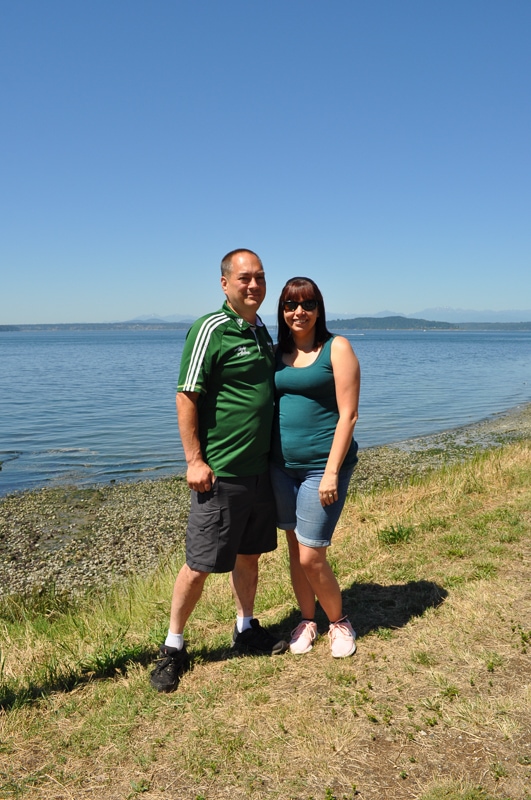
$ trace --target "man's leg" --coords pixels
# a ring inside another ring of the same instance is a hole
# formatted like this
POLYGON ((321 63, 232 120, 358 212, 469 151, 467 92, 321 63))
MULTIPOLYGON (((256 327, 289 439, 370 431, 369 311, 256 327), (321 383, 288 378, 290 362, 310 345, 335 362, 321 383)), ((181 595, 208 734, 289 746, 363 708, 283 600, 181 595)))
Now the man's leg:
POLYGON ((259 621, 253 617, 253 613, 258 581, 258 568, 259 554, 273 551, 277 544, 276 518, 274 501, 268 472, 245 479, 247 490, 242 498, 240 524, 239 551, 230 578, 230 582, 236 606, 238 618, 233 633, 233 647, 248 652, 273 655, 284 652, 288 647, 287 643, 278 639, 261 627, 259 621))
POLYGON ((239 619, 234 629, 233 636, 233 647, 250 653, 274 655, 286 652, 288 646, 287 642, 278 639, 260 626, 259 621, 253 617, 254 603, 256 595, 258 579, 258 567, 259 555, 245 555, 239 554, 230 577, 230 582, 239 619), (246 623, 243 630, 238 630, 240 620, 246 623))
POLYGON ((165 643, 160 649, 160 657, 156 667, 151 673, 150 683, 158 692, 170 692, 175 690, 179 683, 182 673, 189 668, 189 659, 184 642, 183 633, 186 622, 194 609, 201 595, 205 581, 209 573, 193 570, 184 563, 175 581, 172 599, 170 619, 170 628, 165 643))
POLYGON ((230 583, 236 606, 237 614, 240 617, 252 617, 253 613, 258 581, 258 568, 259 554, 247 555, 238 554, 235 565, 230 577, 230 583))
POLYGON ((210 573, 197 571, 192 569, 185 563, 178 574, 174 585, 171 608, 170 619, 170 631, 174 634, 182 634, 187 621, 194 609, 201 596, 206 579, 210 573))

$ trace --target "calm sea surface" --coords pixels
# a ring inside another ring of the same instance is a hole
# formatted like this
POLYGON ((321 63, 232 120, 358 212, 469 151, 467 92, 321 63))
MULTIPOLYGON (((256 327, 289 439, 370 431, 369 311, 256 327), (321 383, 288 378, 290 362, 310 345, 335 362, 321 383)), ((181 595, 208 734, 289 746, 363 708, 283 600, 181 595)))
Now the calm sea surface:
MULTIPOLYGON (((27 331, 0 334, 0 495, 16 490, 68 483, 83 485, 120 480, 146 478, 182 473, 185 467, 176 421, 175 388, 185 332, 174 330, 27 331)), ((531 332, 435 332, 370 331, 348 335, 362 365, 362 392, 356 436, 361 448, 433 433, 476 421, 531 400, 531 332)))

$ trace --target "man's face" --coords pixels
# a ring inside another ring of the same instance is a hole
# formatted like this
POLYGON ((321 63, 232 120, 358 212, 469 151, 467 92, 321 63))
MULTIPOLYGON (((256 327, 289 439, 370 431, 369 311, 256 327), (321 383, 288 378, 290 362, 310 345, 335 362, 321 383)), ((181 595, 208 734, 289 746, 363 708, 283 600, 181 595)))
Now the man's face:
POLYGON ((231 272, 226 276, 221 276, 221 285, 229 303, 235 312, 248 321, 254 323, 257 312, 265 297, 266 291, 265 273, 258 259, 250 253, 242 252, 233 256, 231 272))

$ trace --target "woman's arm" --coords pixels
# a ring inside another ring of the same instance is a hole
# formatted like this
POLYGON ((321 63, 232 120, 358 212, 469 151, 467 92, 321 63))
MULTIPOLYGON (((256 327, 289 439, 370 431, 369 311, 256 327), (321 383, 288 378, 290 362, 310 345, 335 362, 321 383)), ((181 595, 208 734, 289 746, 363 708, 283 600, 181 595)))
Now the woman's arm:
POLYGON ((335 384, 336 397, 339 413, 339 417, 324 474, 319 487, 320 500, 322 505, 327 505, 337 500, 338 474, 351 444, 354 429, 358 416, 358 408, 361 376, 359 362, 348 340, 340 336, 336 336, 332 342, 331 349, 331 361, 335 384))

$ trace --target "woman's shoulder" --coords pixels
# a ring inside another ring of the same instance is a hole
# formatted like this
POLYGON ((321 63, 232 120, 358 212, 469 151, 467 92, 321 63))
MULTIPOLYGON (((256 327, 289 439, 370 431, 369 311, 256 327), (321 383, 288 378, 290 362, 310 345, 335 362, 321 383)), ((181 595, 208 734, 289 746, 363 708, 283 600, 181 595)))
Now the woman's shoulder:
POLYGON ((332 351, 341 352, 352 351, 352 346, 350 342, 346 337, 336 334, 332 334, 331 340, 329 340, 332 351))
POLYGON ((357 358, 350 341, 346 337, 340 336, 334 336, 331 346, 331 359, 333 366, 348 366, 357 362, 357 358))

